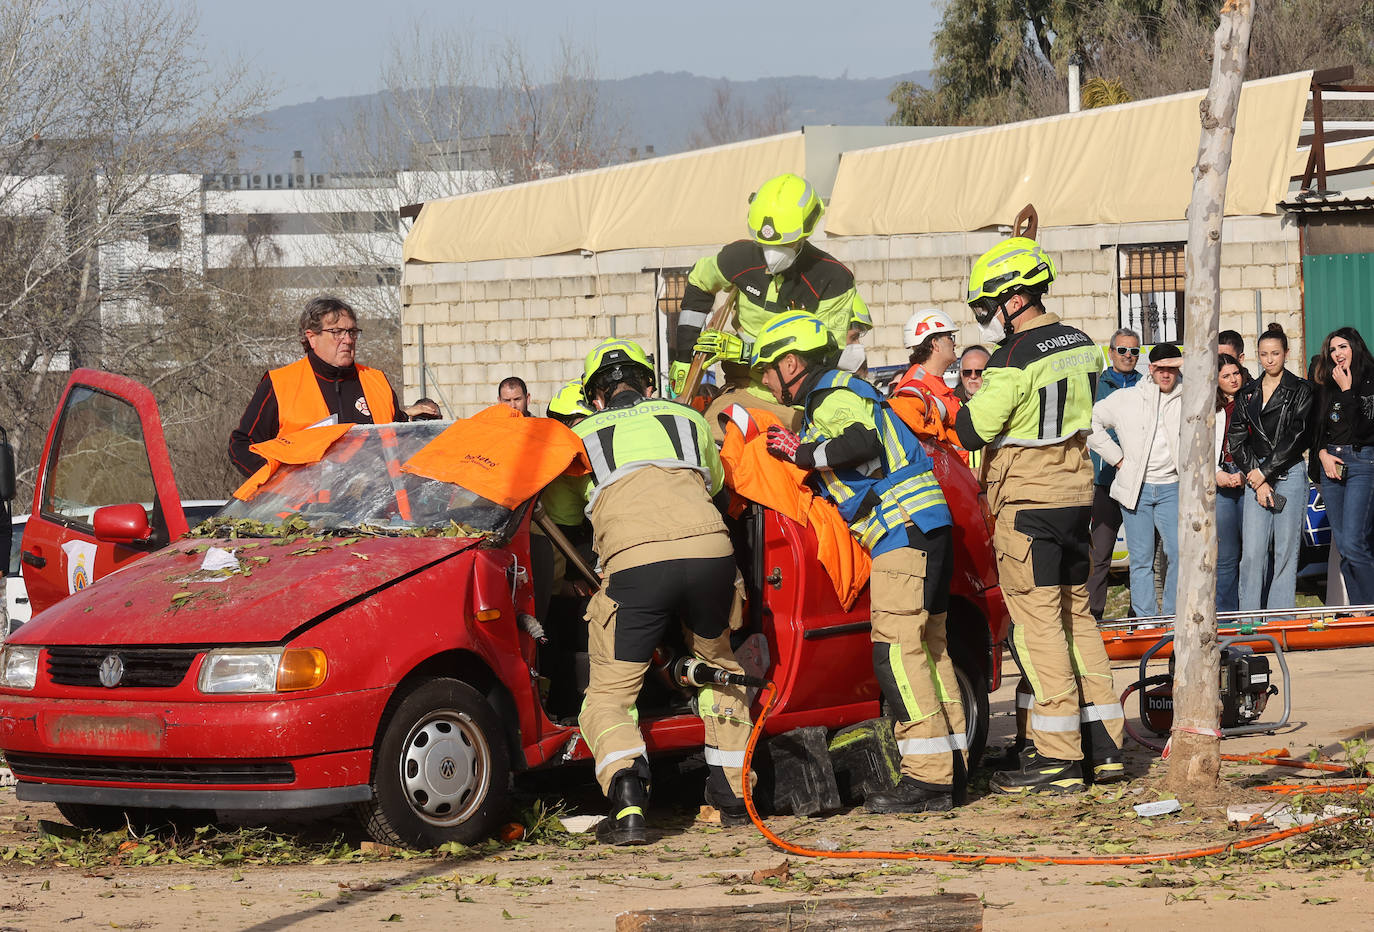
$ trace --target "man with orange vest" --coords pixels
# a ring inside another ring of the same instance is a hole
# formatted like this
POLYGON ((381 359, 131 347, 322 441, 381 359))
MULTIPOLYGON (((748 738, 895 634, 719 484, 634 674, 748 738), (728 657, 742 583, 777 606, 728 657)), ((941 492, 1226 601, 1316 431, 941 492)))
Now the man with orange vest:
POLYGON ((951 317, 938 309, 929 308, 913 312, 903 328, 904 343, 910 350, 910 367, 894 386, 892 394, 917 394, 917 383, 928 389, 940 408, 941 420, 952 424, 961 405, 958 398, 944 380, 944 373, 957 357, 956 348, 956 336, 958 329, 951 317))
POLYGON ((421 401, 402 409, 383 372, 355 363, 356 345, 360 333, 353 308, 338 298, 326 295, 314 298, 306 304, 299 321, 300 340, 307 355, 294 363, 266 372, 229 441, 229 455, 232 465, 245 476, 250 476, 266 462, 249 449, 253 444, 324 423, 385 423, 403 421, 416 414, 439 414, 433 402, 421 401))

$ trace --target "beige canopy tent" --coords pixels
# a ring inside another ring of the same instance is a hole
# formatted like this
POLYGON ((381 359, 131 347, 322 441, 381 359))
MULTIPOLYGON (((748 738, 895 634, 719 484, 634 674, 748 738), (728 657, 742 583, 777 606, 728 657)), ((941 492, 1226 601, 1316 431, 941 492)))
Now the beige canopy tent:
POLYGON ((651 246, 666 247, 724 243, 746 235, 743 204, 762 181, 783 172, 805 173, 805 145, 801 131, 460 196, 425 203, 404 245, 404 261, 455 262, 548 255, 583 249, 598 251, 651 246))
MULTIPOLYGON (((1028 202, 1036 204, 1042 227, 1182 219, 1190 199, 1200 131, 1199 106, 1205 92, 1195 92, 843 154, 825 226, 831 235, 882 235, 969 231, 1005 224, 1028 202)), ((1293 169, 1301 124, 1311 85, 1311 72, 1245 83, 1242 94, 1226 202, 1227 215, 1272 214, 1288 192, 1290 176, 1302 173, 1301 161, 1293 169)))

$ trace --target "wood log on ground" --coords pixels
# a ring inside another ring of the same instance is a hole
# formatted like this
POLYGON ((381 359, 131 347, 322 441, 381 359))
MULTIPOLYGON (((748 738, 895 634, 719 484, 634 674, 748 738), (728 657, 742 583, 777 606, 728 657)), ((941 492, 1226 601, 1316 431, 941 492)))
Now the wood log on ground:
POLYGON ((829 932, 958 932, 982 929, 983 906, 978 896, 967 893, 912 896, 890 896, 837 899, 812 898, 780 902, 692 908, 632 910, 616 915, 615 932, 689 932, 761 932, 765 930, 823 929, 829 932))

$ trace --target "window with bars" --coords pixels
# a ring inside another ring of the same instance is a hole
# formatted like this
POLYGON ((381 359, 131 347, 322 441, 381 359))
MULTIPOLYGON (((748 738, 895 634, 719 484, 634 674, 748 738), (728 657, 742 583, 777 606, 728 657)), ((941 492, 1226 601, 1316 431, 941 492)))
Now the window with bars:
POLYGON ((1181 342, 1184 337, 1185 296, 1184 287, 1185 243, 1118 246, 1119 292, 1119 326, 1130 328, 1141 334, 1142 343, 1181 342))
POLYGON ((690 268, 661 268, 655 270, 657 320, 659 324, 658 346, 659 358, 664 360, 671 359, 676 346, 676 335, 678 318, 690 268))

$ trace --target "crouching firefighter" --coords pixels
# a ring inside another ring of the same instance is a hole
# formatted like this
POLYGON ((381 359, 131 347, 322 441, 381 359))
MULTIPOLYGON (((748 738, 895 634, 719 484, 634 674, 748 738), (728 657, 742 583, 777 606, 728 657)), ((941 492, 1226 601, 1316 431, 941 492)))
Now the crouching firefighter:
MULTIPOLYGON (((653 369, 641 347, 627 340, 601 342, 586 358, 584 379, 587 401, 596 412, 573 427, 583 442, 592 471, 587 510, 606 582, 588 606, 590 677, 578 725, 594 757, 596 777, 611 803, 609 817, 598 825, 597 838, 608 845, 644 844, 648 841, 644 811, 650 793, 647 754, 634 706, 652 656, 674 618, 681 620, 691 654, 708 664, 733 673, 743 673, 731 650, 728 626, 737 567, 721 510, 728 504, 720 458, 702 416, 686 406, 652 397, 653 369)), ((724 824, 741 824, 748 819, 742 798, 742 772, 750 722, 743 686, 701 687, 696 702, 705 726, 706 801, 721 811, 724 824)))
POLYGON ((1035 240, 1019 237, 1004 240, 977 260, 970 276, 968 298, 986 343, 1000 344, 988 362, 982 387, 958 413, 956 425, 960 443, 970 451, 985 448, 986 493, 995 523, 993 539, 1001 588, 1013 623, 1013 654, 1035 696, 1030 711, 1031 745, 1021 751, 1016 768, 997 774, 990 783, 995 791, 1014 794, 1037 792, 1070 793, 1085 790, 1084 751, 1090 752, 1087 772, 1097 783, 1125 779, 1121 750, 1124 720, 1101 635, 1088 608, 1089 536, 1093 472, 1084 437, 1090 430, 1095 378, 1102 365, 1100 352, 1087 335, 1044 310, 1043 297, 1056 274, 1052 261, 1035 240))
POLYGON ((892 789, 867 796, 864 808, 874 812, 945 811, 962 799, 967 772, 965 718, 947 645, 946 618, 952 570, 951 515, 929 458, 913 433, 891 410, 873 385, 834 366, 840 351, 834 336, 817 316, 788 311, 771 319, 760 331, 753 356, 755 371, 780 403, 803 408, 802 434, 798 435, 780 426, 770 427, 767 442, 769 453, 814 472, 810 482, 835 503, 856 538, 873 554, 870 593, 874 669, 895 721, 895 737, 902 756, 900 780, 892 789))

